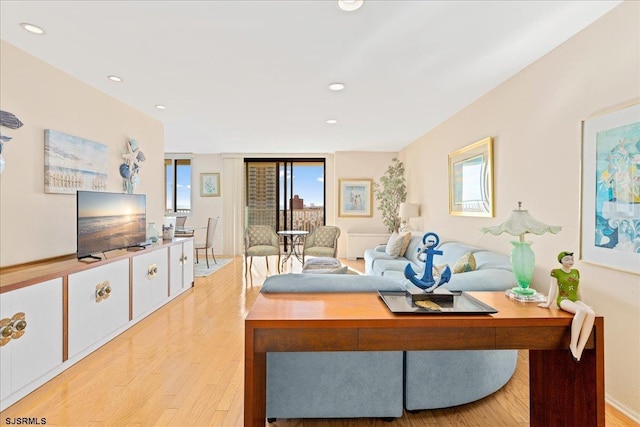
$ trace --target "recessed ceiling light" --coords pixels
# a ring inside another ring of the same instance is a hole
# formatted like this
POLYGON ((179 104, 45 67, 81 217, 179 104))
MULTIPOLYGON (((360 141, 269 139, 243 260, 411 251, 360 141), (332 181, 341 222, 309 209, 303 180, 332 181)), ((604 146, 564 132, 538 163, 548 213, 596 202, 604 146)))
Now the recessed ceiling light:
POLYGON ((335 91, 340 91, 344 89, 345 87, 346 86, 342 83, 337 82, 333 83, 332 83, 328 86, 330 90, 335 91))
POLYGON ((154 106, 156 107, 156 108, 161 110, 165 110, 167 108, 164 105, 158 104, 154 106))
POLYGON ((108 75, 107 78, 112 81, 117 82, 123 82, 123 78, 122 78, 118 76, 112 75, 108 75))
POLYGON ((326 120, 326 123, 329 124, 337 124, 338 122, 338 120, 334 119, 330 119, 326 120))
POLYGON ((42 28, 32 24, 28 23, 21 23, 20 26, 27 31, 37 35, 43 35, 46 33, 45 32, 42 28))
POLYGON ((344 11, 351 12, 356 10, 360 8, 363 4, 364 0, 337 0, 337 4, 338 8, 344 11))

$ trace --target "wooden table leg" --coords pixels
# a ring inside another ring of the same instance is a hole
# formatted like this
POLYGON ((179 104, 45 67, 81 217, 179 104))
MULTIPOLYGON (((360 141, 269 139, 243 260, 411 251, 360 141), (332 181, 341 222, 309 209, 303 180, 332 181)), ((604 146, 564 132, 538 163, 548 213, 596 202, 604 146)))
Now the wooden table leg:
POLYGON ((594 330, 594 348, 585 349, 579 362, 574 361, 569 350, 529 350, 530 384, 530 425, 534 427, 561 426, 578 426, 583 427, 594 426, 605 427, 604 378, 604 349, 603 318, 597 318, 594 330))
POLYGON ((244 395, 244 426, 264 427, 266 416, 266 353, 255 353, 253 345, 254 340, 253 333, 254 329, 245 325, 245 350, 244 395))

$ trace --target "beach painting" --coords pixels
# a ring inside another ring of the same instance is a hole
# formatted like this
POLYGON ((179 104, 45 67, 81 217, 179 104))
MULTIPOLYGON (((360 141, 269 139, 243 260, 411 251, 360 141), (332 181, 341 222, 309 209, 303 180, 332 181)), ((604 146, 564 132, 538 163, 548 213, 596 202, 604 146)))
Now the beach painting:
POLYGON ((45 163, 44 167, 45 193, 75 194, 77 190, 98 191, 106 191, 108 180, 108 145, 74 136, 50 129, 45 129, 44 157, 45 163))

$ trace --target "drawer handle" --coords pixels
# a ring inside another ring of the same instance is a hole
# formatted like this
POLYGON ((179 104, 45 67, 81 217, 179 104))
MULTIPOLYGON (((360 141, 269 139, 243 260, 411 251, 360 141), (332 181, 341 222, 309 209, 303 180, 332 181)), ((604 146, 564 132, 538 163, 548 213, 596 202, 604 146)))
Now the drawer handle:
POLYGON ((183 255, 180 259, 180 264, 183 265, 187 263, 188 257, 187 255, 183 255))
POLYGON ((105 299, 110 298, 109 297, 111 293, 111 289, 109 281, 108 280, 96 285, 95 294, 95 299, 96 303, 98 303, 105 299))
POLYGON ((17 339, 23 336, 26 330, 27 325, 25 313, 21 312, 15 314, 12 318, 5 318, 0 320, 0 346, 4 346, 13 339, 17 339))
POLYGON ((156 265, 155 263, 148 266, 147 276, 149 280, 151 280, 157 276, 158 270, 157 263, 156 265))

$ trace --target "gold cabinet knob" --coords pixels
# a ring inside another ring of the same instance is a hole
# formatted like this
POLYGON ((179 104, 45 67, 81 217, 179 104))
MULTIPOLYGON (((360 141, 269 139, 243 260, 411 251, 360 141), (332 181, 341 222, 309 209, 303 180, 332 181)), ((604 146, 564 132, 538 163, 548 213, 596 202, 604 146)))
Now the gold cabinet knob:
POLYGON ((150 280, 156 277, 158 270, 157 264, 154 263, 154 264, 149 265, 147 271, 147 276, 149 280, 150 280))
POLYGON ((13 326, 14 325, 10 324, 1 328, 1 336, 4 338, 10 337, 12 335, 13 331, 13 326))
POLYGON ((27 325, 25 313, 20 312, 15 314, 12 318, 5 318, 0 320, 0 346, 4 346, 13 339, 17 339, 24 335, 27 325))
POLYGON ((25 320, 20 320, 16 322, 14 327, 16 331, 22 331, 26 329, 27 323, 25 320))
POLYGON ((102 283, 96 285, 95 296, 96 303, 98 303, 105 299, 109 298, 111 291, 110 282, 107 280, 102 283))

